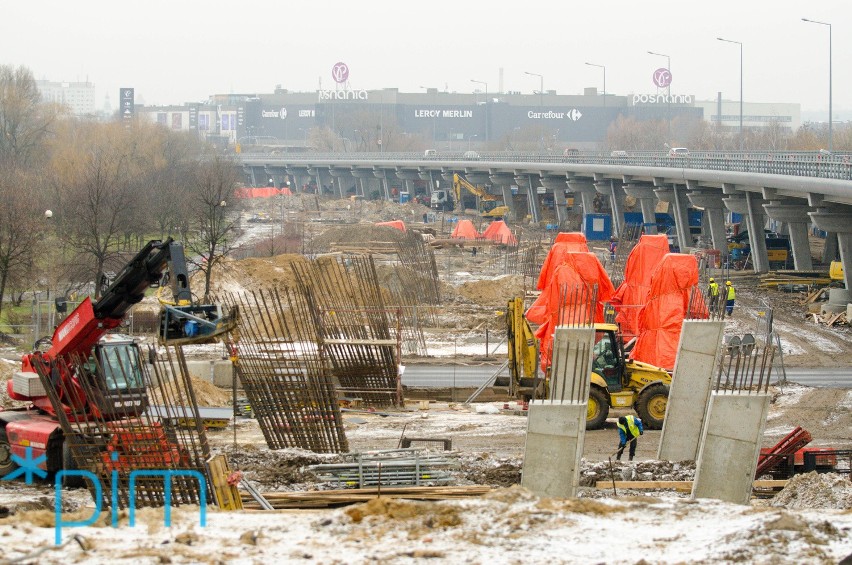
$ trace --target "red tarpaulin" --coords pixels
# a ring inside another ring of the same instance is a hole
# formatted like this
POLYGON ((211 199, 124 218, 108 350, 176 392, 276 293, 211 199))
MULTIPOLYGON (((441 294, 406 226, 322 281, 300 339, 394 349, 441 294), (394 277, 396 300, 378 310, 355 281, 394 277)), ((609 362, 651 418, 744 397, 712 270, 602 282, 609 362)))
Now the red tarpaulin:
POLYGON ((558 234, 543 264, 537 284, 537 289, 543 290, 548 283, 556 266, 560 265, 566 253, 581 252, 589 252, 585 236, 581 233, 571 232, 573 233, 564 232, 558 234))
POLYGON ((645 305, 650 288, 652 274, 665 255, 669 253, 668 237, 664 234, 660 235, 642 235, 637 244, 628 255, 625 267, 624 281, 617 289, 612 299, 612 303, 616 308, 618 312, 616 320, 626 341, 638 335, 639 331, 638 317, 641 307, 645 305))
POLYGON ((638 322, 639 326, 639 336, 631 353, 632 359, 644 362, 670 370, 674 368, 682 325, 690 305, 692 309, 691 318, 708 318, 708 313, 698 283, 698 262, 694 255, 666 254, 653 273, 646 305, 640 310, 638 322))
POLYGON ((584 316, 588 309, 588 305, 561 305, 563 288, 567 288, 569 300, 577 287, 584 287, 589 290, 587 296, 591 296, 592 286, 597 285, 597 302, 592 307, 594 314, 594 322, 604 322, 604 303, 609 302, 614 292, 614 288, 605 270, 596 256, 592 253, 573 252, 565 254, 561 264, 555 267, 549 283, 526 313, 526 317, 530 322, 541 325, 535 333, 540 340, 540 364, 545 371, 550 363, 553 333, 556 327, 562 323, 585 322, 584 316))
POLYGON ((405 232, 407 231, 404 222, 400 220, 393 220, 395 221, 379 222, 374 225, 379 226, 391 227, 399 230, 405 232))
POLYGON ((517 240, 509 228, 503 220, 491 222, 482 235, 483 238, 497 242, 506 245, 517 245, 517 240))
POLYGON ((291 195, 292 193, 288 187, 284 187, 280 189, 273 187, 243 187, 235 189, 235 197, 240 198, 267 198, 282 195, 291 195))
POLYGON ((457 222, 457 224, 451 235, 452 238, 475 240, 480 238, 480 234, 478 233, 471 220, 463 219, 457 222))

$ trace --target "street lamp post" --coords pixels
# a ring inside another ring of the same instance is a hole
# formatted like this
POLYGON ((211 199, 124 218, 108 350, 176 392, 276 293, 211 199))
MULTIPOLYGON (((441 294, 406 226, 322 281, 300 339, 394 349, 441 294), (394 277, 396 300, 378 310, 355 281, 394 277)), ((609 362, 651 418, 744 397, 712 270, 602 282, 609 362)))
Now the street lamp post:
POLYGON ((828 119, 829 131, 829 152, 833 152, 833 137, 832 126, 833 122, 832 105, 832 42, 831 23, 802 18, 802 21, 822 25, 827 26, 829 30, 829 115, 828 119))
POLYGON ((543 110, 543 77, 541 74, 533 73, 525 71, 524 73, 531 76, 536 76, 540 78, 540 91, 539 89, 540 97, 540 110, 543 110))
POLYGON ((485 104, 484 108, 485 118, 485 136, 484 140, 487 145, 489 138, 489 124, 488 101, 488 87, 487 82, 471 79, 471 82, 484 85, 485 93, 485 104))
POLYGON ((477 137, 477 135, 475 133, 468 138, 468 151, 472 150, 471 149, 471 145, 472 139, 477 137))
POLYGON ((717 40, 739 45, 740 53, 740 96, 739 119, 740 150, 742 151, 743 147, 743 49, 742 51, 743 46, 741 42, 717 37, 717 40))
MULTIPOLYGON (((669 141, 671 141, 671 98, 670 89, 671 81, 667 86, 667 109, 668 127, 668 131, 669 141)), ((667 59, 667 70, 671 76, 671 70, 670 57, 669 55, 651 51, 646 52, 652 55, 664 57, 667 59)))
POLYGON ((603 69, 603 102, 604 108, 606 105, 606 66, 587 62, 586 61, 585 65, 596 67, 603 69))
MULTIPOLYGON (((434 146, 436 139, 436 114, 437 110, 436 105, 436 97, 437 89, 433 92, 432 102, 433 106, 432 110, 433 114, 433 135, 432 140, 434 146)), ((424 86, 418 87, 428 91, 428 87, 424 86)))

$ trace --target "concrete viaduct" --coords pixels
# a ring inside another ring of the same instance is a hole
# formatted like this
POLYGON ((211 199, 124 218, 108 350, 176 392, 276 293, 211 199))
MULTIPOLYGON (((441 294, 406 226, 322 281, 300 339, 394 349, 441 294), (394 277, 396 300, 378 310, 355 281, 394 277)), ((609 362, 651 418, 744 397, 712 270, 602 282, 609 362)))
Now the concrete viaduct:
POLYGON ((425 180, 429 191, 450 186, 453 173, 461 173, 473 184, 486 185, 515 211, 511 188, 515 184, 528 200, 528 211, 534 222, 540 220, 540 186, 553 195, 558 223, 564 221, 566 192, 573 193, 585 212, 590 211, 596 193, 610 200, 615 232, 620 232, 624 195, 636 197, 648 232, 656 230, 655 205, 658 200, 670 203, 680 248, 690 248, 687 207, 703 208, 713 247, 727 254, 724 216, 726 211, 740 213, 746 221, 755 273, 769 271, 765 239, 760 236, 768 218, 783 224, 789 236, 796 270, 813 269, 808 240, 809 226, 828 232, 824 259, 831 261, 838 253, 843 263, 846 286, 849 290, 852 267, 852 167, 849 156, 831 155, 821 152, 694 152, 686 157, 670 157, 665 152, 638 152, 625 157, 611 157, 596 153, 583 153, 566 156, 536 153, 468 153, 411 154, 407 153, 360 153, 264 155, 244 154, 239 157, 247 179, 255 186, 266 186, 270 179, 279 187, 292 178, 296 188, 314 179, 318 186, 331 185, 342 198, 353 184, 358 194, 367 195, 376 189, 390 199, 390 181, 401 182, 413 193, 410 181, 425 180))

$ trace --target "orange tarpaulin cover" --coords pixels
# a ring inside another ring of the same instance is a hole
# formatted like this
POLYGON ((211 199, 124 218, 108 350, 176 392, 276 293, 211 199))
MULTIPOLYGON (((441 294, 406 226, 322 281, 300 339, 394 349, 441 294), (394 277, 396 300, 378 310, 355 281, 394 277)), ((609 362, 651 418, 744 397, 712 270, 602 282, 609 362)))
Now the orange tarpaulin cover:
POLYGON ((503 220, 491 222, 482 235, 483 238, 497 242, 506 245, 517 245, 517 240, 509 228, 503 220))
POLYGON ((650 288, 652 274, 665 255, 669 253, 668 237, 664 234, 659 235, 642 235, 637 244, 629 253, 625 266, 624 281, 618 288, 613 296, 612 301, 618 312, 616 320, 626 341, 639 334, 638 320, 641 307, 645 305, 650 288))
POLYGON ((708 318, 708 313, 698 283, 698 263, 696 257, 692 255, 670 253, 664 256, 652 275, 650 289, 646 305, 639 311, 639 335, 631 354, 633 359, 661 367, 673 371, 683 321, 691 305, 692 311, 691 318, 708 318))
POLYGON ((273 187, 243 187, 235 189, 235 197, 240 198, 267 198, 280 195, 291 195, 292 193, 288 187, 284 187, 280 189, 273 187))
POLYGON ((453 231, 451 235, 452 238, 467 239, 475 240, 480 238, 480 234, 479 234, 471 221, 466 219, 458 220, 458 223, 453 231))
POLYGON ((558 234, 543 264, 537 284, 537 289, 543 290, 548 283, 552 275, 554 270, 562 261, 566 253, 579 252, 587 252, 589 251, 584 234, 563 232, 558 234))
POLYGON ((404 222, 401 220, 393 220, 395 221, 379 222, 374 225, 379 226, 391 227, 399 230, 405 232, 407 231, 404 222))
POLYGON ((565 254, 562 263, 555 267, 548 285, 527 312, 526 316, 529 321, 541 325, 535 333, 540 340, 540 364, 545 371, 550 364, 553 333, 556 327, 564 323, 586 322, 578 318, 584 317, 587 305, 560 305, 564 286, 570 296, 579 287, 585 287, 591 296, 592 287, 597 284, 597 302, 592 307, 594 314, 594 322, 604 322, 604 303, 610 301, 614 288, 605 270, 596 256, 592 253, 573 252, 565 254))

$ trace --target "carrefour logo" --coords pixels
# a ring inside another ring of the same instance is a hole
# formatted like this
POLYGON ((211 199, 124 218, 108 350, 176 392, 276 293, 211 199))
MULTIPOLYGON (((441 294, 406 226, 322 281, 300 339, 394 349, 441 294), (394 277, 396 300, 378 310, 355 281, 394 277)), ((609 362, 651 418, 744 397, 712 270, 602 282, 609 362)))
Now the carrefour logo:
POLYGON ((286 119, 287 115, 287 111, 286 108, 282 108, 279 110, 261 110, 261 117, 266 118, 275 118, 286 119))

